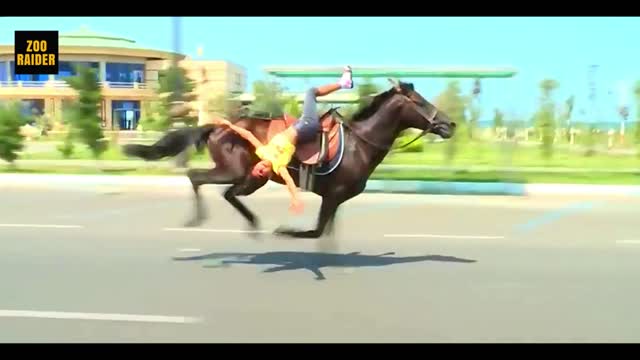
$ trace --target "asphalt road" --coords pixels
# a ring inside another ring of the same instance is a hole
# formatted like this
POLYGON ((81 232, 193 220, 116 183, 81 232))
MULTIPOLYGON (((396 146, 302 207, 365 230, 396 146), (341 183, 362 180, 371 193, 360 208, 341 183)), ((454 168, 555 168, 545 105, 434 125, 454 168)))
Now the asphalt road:
MULTIPOLYGON (((185 231, 180 227, 192 207, 187 188, 164 192, 90 188, 78 190, 4 188, 0 194, 0 342, 491 342, 640 342, 640 314, 636 311, 640 298, 640 240, 637 211, 640 201, 635 198, 541 198, 384 195, 361 195, 342 209, 334 236, 321 241, 278 239, 267 233, 256 239, 249 238, 242 220, 212 189, 206 190, 211 219, 198 231, 185 231)), ((266 232, 282 223, 304 226, 313 225, 319 202, 314 196, 307 196, 306 216, 292 218, 287 215, 287 198, 282 191, 263 191, 245 202, 260 215, 266 232)))

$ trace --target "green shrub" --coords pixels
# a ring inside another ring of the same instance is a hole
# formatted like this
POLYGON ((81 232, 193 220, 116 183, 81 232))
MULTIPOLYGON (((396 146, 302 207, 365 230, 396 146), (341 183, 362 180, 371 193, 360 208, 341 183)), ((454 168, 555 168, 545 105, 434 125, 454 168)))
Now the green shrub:
POLYGON ((424 145, 424 137, 420 138, 404 148, 399 148, 404 146, 410 142, 415 139, 415 137, 419 134, 411 132, 406 132, 397 138, 393 146, 394 152, 401 153, 418 153, 423 151, 424 145))
POLYGON ((24 146, 24 137, 20 132, 20 128, 27 123, 28 119, 21 111, 20 103, 0 104, 0 158, 12 163, 18 158, 18 152, 22 150, 24 146))

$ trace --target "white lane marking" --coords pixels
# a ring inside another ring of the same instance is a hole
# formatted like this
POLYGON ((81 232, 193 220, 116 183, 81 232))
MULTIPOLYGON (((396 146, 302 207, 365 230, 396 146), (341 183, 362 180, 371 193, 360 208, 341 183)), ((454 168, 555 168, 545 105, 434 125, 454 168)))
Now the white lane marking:
POLYGON ((201 251, 201 249, 191 248, 184 248, 182 249, 178 249, 179 252, 197 252, 201 251))
POLYGON ((620 244, 640 244, 640 240, 619 240, 615 242, 617 243, 620 244))
POLYGON ((200 319, 187 317, 177 316, 145 315, 125 314, 103 313, 84 313, 68 312, 46 311, 14 310, 0 310, 0 317, 35 318, 61 319, 84 320, 116 321, 133 322, 169 323, 196 323, 201 321, 200 319))
POLYGON ((266 230, 248 230, 226 229, 221 229, 199 228, 163 228, 163 231, 170 231, 193 232, 200 232, 223 233, 270 233, 266 230))
POLYGON ((83 226, 79 225, 68 225, 48 224, 0 224, 0 227, 26 228, 47 228, 70 229, 76 229, 83 228, 83 226))
POLYGON ((505 236, 494 236, 472 235, 450 235, 442 234, 444 235, 430 234, 384 234, 384 237, 397 238, 431 238, 454 239, 503 239, 505 236))

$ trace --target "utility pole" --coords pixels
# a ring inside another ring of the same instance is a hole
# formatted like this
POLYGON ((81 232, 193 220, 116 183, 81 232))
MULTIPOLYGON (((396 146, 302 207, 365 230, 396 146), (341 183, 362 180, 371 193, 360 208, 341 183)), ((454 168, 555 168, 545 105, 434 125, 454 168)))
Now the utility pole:
POLYGON ((627 96, 628 92, 628 85, 624 82, 619 83, 619 100, 618 113, 621 117, 620 128, 620 141, 622 146, 624 146, 625 140, 625 135, 626 121, 628 120, 629 112, 628 100, 627 96))
MULTIPOLYGON (((177 69, 179 65, 178 55, 181 51, 181 17, 172 17, 172 24, 173 46, 173 50, 172 65, 174 69, 177 69)), ((174 101, 179 101, 182 99, 183 91, 184 89, 179 77, 175 75, 173 87, 174 101)))
POLYGON ((596 76, 597 69, 600 67, 597 65, 591 65, 589 68, 589 96, 591 111, 591 122, 590 126, 588 130, 589 134, 587 135, 588 143, 587 155, 589 156, 595 154, 595 123, 599 118, 599 113, 597 105, 597 99, 596 95, 597 91, 596 76))
POLYGON ((599 65, 591 65, 589 69, 589 97, 591 108, 591 120, 593 124, 595 121, 599 120, 599 113, 597 105, 597 90, 596 75, 599 65))
MULTIPOLYGON (((181 49, 181 18, 176 16, 172 18, 173 50, 174 54, 173 53, 172 63, 173 71, 177 71, 179 66, 178 55, 181 49)), ((182 101, 184 89, 180 76, 174 76, 173 92, 171 101, 182 101)), ((176 156, 176 166, 179 168, 186 168, 188 165, 188 149, 187 149, 176 156)))

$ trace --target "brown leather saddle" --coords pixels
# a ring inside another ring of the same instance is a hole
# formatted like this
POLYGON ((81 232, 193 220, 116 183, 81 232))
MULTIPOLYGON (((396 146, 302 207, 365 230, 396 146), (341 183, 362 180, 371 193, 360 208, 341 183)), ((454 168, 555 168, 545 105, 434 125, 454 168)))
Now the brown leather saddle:
MULTIPOLYGON (((300 187, 305 190, 312 190, 313 186, 314 170, 319 167, 330 162, 335 159, 338 154, 341 141, 341 120, 340 115, 337 111, 338 108, 332 108, 320 116, 321 128, 314 140, 303 143, 298 143, 294 157, 299 163, 300 187)), ((276 135, 295 123, 299 119, 287 114, 283 114, 283 116, 269 118, 269 125, 267 133, 267 140, 269 141, 276 135)))

